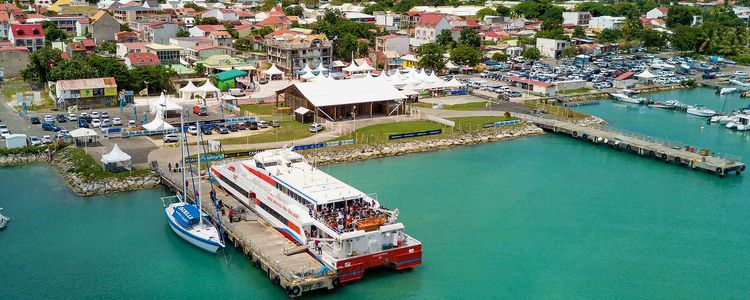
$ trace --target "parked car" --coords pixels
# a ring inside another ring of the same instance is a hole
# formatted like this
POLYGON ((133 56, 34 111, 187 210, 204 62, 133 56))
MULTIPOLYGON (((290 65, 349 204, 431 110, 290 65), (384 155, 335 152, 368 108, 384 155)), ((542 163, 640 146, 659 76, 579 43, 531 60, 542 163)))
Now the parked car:
POLYGON ((52 115, 45 115, 43 119, 44 122, 50 122, 54 121, 54 119, 52 115))
POLYGON ((258 128, 267 128, 268 126, 268 122, 264 121, 259 121, 257 122, 258 128))
POLYGON ((236 97, 244 97, 245 95, 244 91, 242 89, 238 88, 230 88, 229 91, 230 95, 236 97))
POLYGON ((112 125, 110 120, 108 119, 105 119, 101 120, 101 126, 106 126, 108 127, 112 125))
POLYGON ((57 132, 56 135, 57 138, 64 138, 64 137, 69 135, 69 132, 66 130, 61 130, 57 132))
POLYGON ((136 125, 136 124, 135 120, 128 120, 128 127, 135 127, 136 125))
POLYGON ((29 142, 31 146, 37 146, 42 145, 42 141, 36 136, 32 136, 29 138, 29 142))
POLYGON ((164 142, 167 143, 179 142, 180 140, 180 135, 178 134, 168 134, 164 136, 164 142))
POLYGON ((280 127, 280 121, 276 120, 271 120, 273 121, 269 121, 271 122, 269 123, 271 127, 275 127, 276 128, 280 127))
POLYGON ((201 134, 206 135, 211 135, 212 133, 212 128, 213 127, 209 126, 202 125, 200 131, 201 129, 201 134))
POLYGON ((91 123, 92 127, 96 128, 100 127, 101 123, 101 121, 97 118, 93 118, 95 119, 92 119, 91 123))
POLYGON ((100 126, 100 131, 103 133, 107 133, 109 128, 111 127, 110 124, 106 124, 102 123, 100 126))
POLYGON ((117 117, 112 120, 112 125, 114 126, 118 126, 122 125, 122 121, 121 118, 117 118, 117 117))
POLYGON ((9 135, 10 137, 11 132, 7 129, 0 129, 0 136, 4 139, 8 137, 9 135))
POLYGON ((197 135, 198 133, 198 128, 195 126, 189 126, 187 130, 187 132, 193 135, 197 135))
POLYGON ((215 126, 214 129, 220 134, 228 134, 229 132, 226 126, 222 124, 222 125, 215 126))
POLYGON ((246 121, 245 124, 247 129, 250 130, 257 130, 258 128, 258 123, 255 121, 246 121))
POLYGON ((44 135, 41 140, 43 144, 51 144, 53 141, 51 137, 52 136, 46 135, 44 135))
POLYGON ((312 132, 316 132, 316 133, 321 131, 324 130, 324 126, 318 123, 312 123, 309 127, 309 131, 312 132))
POLYGON ((226 128, 231 132, 237 132, 238 130, 237 126, 234 124, 228 124, 230 125, 226 125, 226 128))
POLYGON ((79 116, 80 119, 88 119, 89 117, 88 113, 84 112, 81 112, 79 116))
POLYGON ((58 123, 64 123, 68 121, 68 120, 65 115, 61 114, 59 114, 54 118, 56 119, 58 123))
POLYGON ((100 117, 103 119, 109 118, 109 116, 108 112, 101 112, 100 117))
POLYGON ((100 117, 99 112, 93 111, 95 112, 91 112, 90 115, 90 117, 93 119, 98 119, 100 117))
POLYGON ((46 122, 42 124, 42 129, 45 131, 51 131, 56 132, 61 130, 61 129, 58 125, 53 122, 46 122))
POLYGON ((69 114, 68 116, 68 120, 71 121, 77 121, 78 118, 77 117, 75 114, 69 114))
POLYGON ((41 124, 41 122, 39 118, 37 117, 30 117, 30 120, 31 124, 41 124))
POLYGON ((89 128, 89 123, 86 119, 82 118, 78 120, 78 124, 79 128, 89 128))
POLYGON ((199 105, 195 105, 192 109, 193 113, 200 116, 204 116, 208 115, 208 112, 206 106, 199 105))
POLYGON ((267 77, 262 77, 264 78, 260 78, 258 82, 260 83, 258 84, 264 85, 262 84, 266 84, 270 81, 269 80, 267 77))
POLYGON ((246 124, 242 122, 238 122, 237 124, 236 122, 236 127, 240 130, 245 130, 246 128, 246 124))

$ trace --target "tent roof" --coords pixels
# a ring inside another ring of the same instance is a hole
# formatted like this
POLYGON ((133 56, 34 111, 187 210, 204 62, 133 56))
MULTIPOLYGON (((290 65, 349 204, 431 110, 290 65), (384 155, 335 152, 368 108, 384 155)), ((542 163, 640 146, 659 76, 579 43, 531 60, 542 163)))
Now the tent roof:
POLYGON ((207 92, 219 92, 220 90, 213 85, 210 81, 211 80, 207 80, 200 88, 199 86, 200 91, 207 92))
POLYGON ((306 80, 309 80, 316 77, 312 72, 308 70, 303 74, 299 77, 306 80))
POLYGON ((449 61, 445 64, 445 68, 450 69, 458 69, 459 67, 452 62, 450 61, 449 61))
POLYGON ((295 108, 294 113, 302 115, 312 112, 312 111, 304 107, 300 107, 296 109, 295 108))
POLYGON ((151 131, 158 130, 163 130, 175 128, 173 126, 165 122, 162 118, 160 114, 157 114, 155 118, 150 122, 146 124, 143 125, 144 128, 151 131))
POLYGON ((653 78, 657 77, 648 70, 646 70, 636 75, 635 76, 639 78, 644 78, 646 79, 653 78))
POLYGON ((327 80, 305 83, 297 83, 293 85, 314 105, 319 107, 336 105, 351 104, 381 101, 406 99, 405 95, 399 91, 388 82, 377 80, 349 79, 351 80, 327 80))
POLYGON ((247 75, 247 72, 239 70, 233 69, 230 70, 218 73, 214 75, 219 81, 224 81, 228 80, 247 75))
POLYGON ((275 64, 271 64, 273 65, 268 69, 263 71, 264 74, 271 75, 282 75, 283 73, 284 72, 277 68, 275 64))
POLYGON ((185 86, 179 89, 182 92, 188 93, 197 91, 199 90, 198 87, 193 84, 192 80, 190 80, 185 86))
POLYGON ((183 108, 179 105, 171 101, 162 93, 159 98, 156 102, 150 104, 150 107, 151 113, 155 113, 160 110, 165 111, 182 110, 183 108))
POLYGON ((70 136, 74 138, 85 137, 89 137, 98 136, 97 132, 96 131, 89 128, 80 128, 69 132, 70 136))
POLYGON ((112 150, 107 154, 102 155, 101 162, 106 163, 113 163, 115 162, 130 161, 132 157, 120 149, 117 143, 115 143, 112 150))
POLYGON ((308 72, 312 71, 312 70, 307 63, 305 63, 304 68, 301 70, 304 72, 308 72))

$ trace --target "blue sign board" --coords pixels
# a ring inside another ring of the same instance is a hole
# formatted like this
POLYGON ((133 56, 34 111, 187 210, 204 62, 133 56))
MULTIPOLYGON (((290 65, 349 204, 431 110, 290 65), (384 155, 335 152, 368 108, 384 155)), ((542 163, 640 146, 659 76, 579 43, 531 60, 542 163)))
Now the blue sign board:
MULTIPOLYGON (((224 160, 225 157, 224 154, 218 153, 216 154, 205 154, 201 155, 201 162, 205 162, 216 161, 224 160)), ((189 162, 196 162, 198 158, 194 157, 188 157, 186 160, 189 162)))
POLYGON ((299 145, 294 146, 293 149, 293 150, 297 151, 298 150, 305 150, 318 148, 322 148, 326 146, 326 144, 322 143, 316 143, 318 144, 299 145))
POLYGON ((389 139, 393 140, 394 139, 398 139, 416 137, 430 135, 440 134, 442 133, 442 129, 434 129, 436 130, 431 130, 415 132, 406 133, 389 135, 389 139))

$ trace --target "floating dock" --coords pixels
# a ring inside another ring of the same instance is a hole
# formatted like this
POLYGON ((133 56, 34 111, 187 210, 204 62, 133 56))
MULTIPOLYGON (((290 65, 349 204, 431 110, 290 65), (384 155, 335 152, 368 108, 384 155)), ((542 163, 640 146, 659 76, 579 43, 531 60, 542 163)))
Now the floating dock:
MULTIPOLYGON (((242 211, 240 221, 230 222, 228 214, 221 214, 226 246, 232 245, 254 264, 258 268, 265 272, 272 283, 280 286, 291 297, 300 297, 303 293, 321 289, 333 290, 335 274, 311 255, 289 240, 268 224, 240 202, 217 187, 216 192, 217 202, 219 198, 226 209, 233 208, 237 211, 242 211)), ((157 167, 162 183, 173 191, 178 192, 182 190, 182 175, 178 172, 173 172, 157 167)), ((202 208, 213 220, 216 216, 214 205, 209 196, 211 187, 207 179, 201 181, 202 208)), ((194 201, 192 195, 188 195, 188 201, 194 201)))
POLYGON ((716 174, 722 177, 733 172, 738 175, 745 170, 745 165, 737 158, 727 155, 721 156, 711 153, 699 154, 698 148, 693 151, 686 150, 684 145, 674 144, 648 137, 620 131, 602 126, 582 126, 571 122, 527 115, 519 116, 547 131, 565 135, 599 144, 607 145, 616 150, 637 154, 643 157, 648 157, 696 170, 700 170, 716 174))

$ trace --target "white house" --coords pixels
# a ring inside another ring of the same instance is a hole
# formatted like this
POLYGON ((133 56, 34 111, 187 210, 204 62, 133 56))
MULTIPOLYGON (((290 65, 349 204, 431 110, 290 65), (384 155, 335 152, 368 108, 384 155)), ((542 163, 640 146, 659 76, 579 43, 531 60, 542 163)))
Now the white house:
POLYGON ((237 21, 240 19, 234 10, 214 8, 201 13, 201 18, 213 17, 222 22, 231 21, 237 21))
POLYGON ((599 30, 608 29, 620 29, 626 20, 626 18, 624 17, 601 16, 599 17, 592 17, 589 22, 589 28, 594 29, 601 29, 599 30))
POLYGON ((563 23, 561 24, 580 26, 588 26, 590 19, 591 21, 591 16, 590 12, 563 12, 562 17, 563 15, 563 23))
POLYGON ((646 18, 652 19, 663 18, 667 16, 669 9, 666 7, 656 7, 646 13, 646 18))
POLYGON ((426 43, 430 43, 435 41, 438 34, 444 29, 450 30, 451 26, 450 22, 444 15, 440 14, 423 14, 420 18, 419 22, 415 25, 415 38, 416 46, 426 43))
POLYGON ((559 57, 563 49, 568 45, 568 41, 564 40, 559 40, 543 38, 536 38, 536 47, 540 52, 542 56, 551 58, 555 58, 559 57))

